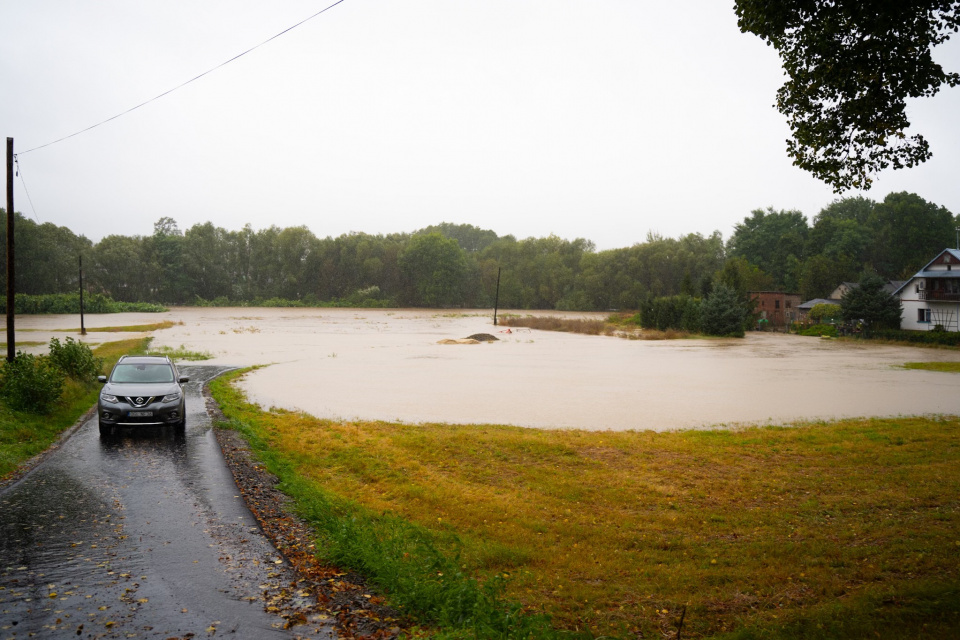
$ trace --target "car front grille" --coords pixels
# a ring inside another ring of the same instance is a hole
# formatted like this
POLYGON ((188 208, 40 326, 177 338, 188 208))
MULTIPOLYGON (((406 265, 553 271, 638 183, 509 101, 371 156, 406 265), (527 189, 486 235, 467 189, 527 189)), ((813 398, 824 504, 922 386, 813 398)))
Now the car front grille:
POLYGON ((137 396, 130 396, 128 397, 121 397, 117 398, 122 402, 126 402, 134 407, 141 408, 148 406, 157 399, 157 397, 137 396))

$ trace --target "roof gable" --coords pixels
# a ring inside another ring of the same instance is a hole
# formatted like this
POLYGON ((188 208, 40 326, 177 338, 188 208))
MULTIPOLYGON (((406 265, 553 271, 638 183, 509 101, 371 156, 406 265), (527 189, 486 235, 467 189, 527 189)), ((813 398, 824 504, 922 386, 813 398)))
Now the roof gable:
POLYGON ((952 249, 949 248, 944 250, 936 257, 924 266, 920 271, 926 271, 931 265, 950 264, 960 264, 960 250, 952 249))
POLYGON ((960 265, 960 249, 953 249, 947 248, 940 252, 934 259, 929 262, 909 279, 905 281, 893 291, 893 295, 897 295, 904 288, 914 279, 927 276, 925 273, 931 266, 944 264, 949 265, 957 264, 960 265))

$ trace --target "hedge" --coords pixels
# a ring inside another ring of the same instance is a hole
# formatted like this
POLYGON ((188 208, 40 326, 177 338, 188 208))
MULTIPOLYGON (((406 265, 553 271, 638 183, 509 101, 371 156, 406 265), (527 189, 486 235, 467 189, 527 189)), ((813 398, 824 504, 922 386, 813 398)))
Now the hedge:
POLYGON ((887 329, 879 329, 872 332, 871 338, 878 339, 950 346, 960 346, 960 332, 936 331, 918 331, 887 329))

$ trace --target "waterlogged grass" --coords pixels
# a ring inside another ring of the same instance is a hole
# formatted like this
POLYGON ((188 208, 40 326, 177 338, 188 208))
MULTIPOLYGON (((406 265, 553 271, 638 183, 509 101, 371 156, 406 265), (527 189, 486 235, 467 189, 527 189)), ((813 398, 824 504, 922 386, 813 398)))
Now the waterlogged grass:
POLYGON ((522 327, 547 331, 554 331, 594 335, 614 336, 634 340, 656 340, 683 339, 693 337, 689 332, 673 330, 642 329, 639 325, 627 321, 628 316, 612 315, 605 320, 548 316, 527 316, 505 315, 497 322, 501 325, 511 327, 522 327))
POLYGON ((960 373, 960 362, 908 362, 903 365, 904 368, 909 369, 934 371, 960 373))
MULTIPOLYGON (((47 449, 63 431, 73 425, 96 401, 100 388, 99 384, 86 385, 67 378, 62 398, 51 414, 43 416, 11 410, 0 403, 0 481, 12 474, 20 464, 47 449)), ((127 340, 102 344, 93 350, 94 355, 105 359, 104 373, 108 372, 121 355, 129 353, 142 353, 146 345, 145 340, 127 340)))
MULTIPOLYGON (((321 533, 328 559, 365 572, 403 606, 425 622, 450 630, 475 628, 480 637, 499 637, 492 629, 521 625, 522 612, 549 614, 554 629, 615 637, 754 638, 955 637, 960 631, 960 423, 957 418, 875 419, 727 431, 629 432, 546 431, 508 427, 325 421, 282 411, 260 412, 223 378, 211 385, 232 426, 245 433, 321 533), (495 590, 482 598, 482 584, 495 590), (502 583, 502 600, 493 597, 502 583)), ((547 638, 552 633, 537 616, 524 632, 547 638)))
MULTIPOLYGON (((156 323, 137 325, 85 328, 88 333, 95 333, 104 332, 108 333, 123 332, 147 332, 166 329, 170 328, 174 326, 184 324, 182 321, 176 322, 168 320, 156 323)), ((80 327, 74 328, 47 329, 35 328, 27 328, 17 329, 18 332, 51 332, 80 333, 80 327)))
POLYGON ((93 328, 88 328, 87 332, 147 332, 166 329, 170 328, 178 324, 183 324, 183 322, 168 321, 139 325, 120 326, 93 328))
POLYGON ((178 348, 168 347, 170 346, 152 347, 146 352, 150 355, 165 355, 176 361, 201 361, 210 359, 214 356, 210 352, 204 351, 192 351, 187 349, 181 344, 178 348))

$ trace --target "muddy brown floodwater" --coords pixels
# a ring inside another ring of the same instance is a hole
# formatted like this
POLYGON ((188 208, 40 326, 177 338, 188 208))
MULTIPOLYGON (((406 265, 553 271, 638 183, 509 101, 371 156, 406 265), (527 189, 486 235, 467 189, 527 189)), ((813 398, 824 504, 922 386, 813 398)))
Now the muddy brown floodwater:
MULTIPOLYGON (((490 311, 441 312, 425 310, 274 309, 177 308, 162 314, 117 314, 86 317, 86 327, 142 325, 167 319, 183 323, 155 333, 154 345, 208 351, 215 357, 203 364, 270 365, 248 375, 243 385, 251 400, 263 406, 302 410, 322 418, 396 420, 406 422, 493 423, 542 428, 645 429, 662 430, 748 423, 786 423, 799 420, 847 417, 960 413, 960 375, 901 369, 905 361, 960 361, 960 352, 867 344, 767 333, 749 333, 745 339, 642 341, 520 329, 508 334, 493 325, 490 311), (438 340, 461 338, 481 332, 496 334, 498 342, 469 345, 438 344, 438 340)), ((19 316, 20 339, 48 342, 54 329, 80 325, 76 316, 19 316)), ((116 333, 89 333, 86 341, 118 340, 116 333)), ((605 314, 564 314, 581 317, 601 317, 605 314)))

